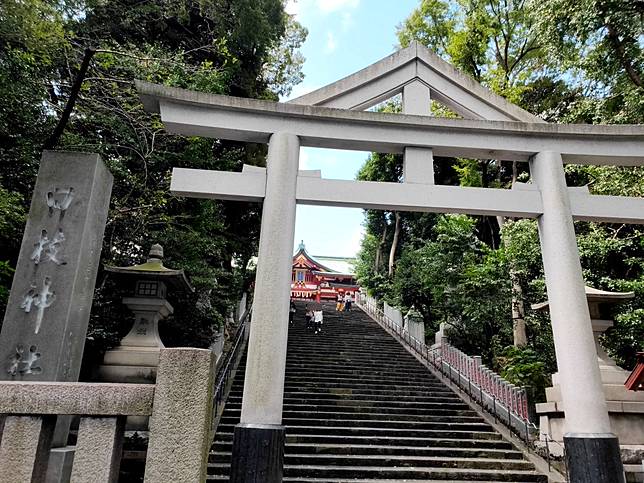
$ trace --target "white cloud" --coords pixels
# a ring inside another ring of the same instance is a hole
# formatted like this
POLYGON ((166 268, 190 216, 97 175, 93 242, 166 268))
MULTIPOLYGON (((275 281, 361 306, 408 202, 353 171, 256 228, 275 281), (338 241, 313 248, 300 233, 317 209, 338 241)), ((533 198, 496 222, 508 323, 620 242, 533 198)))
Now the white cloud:
POLYGON ((319 10, 325 13, 327 13, 355 8, 360 4, 360 0, 316 0, 316 5, 319 10))
POLYGON ((341 26, 343 31, 346 32, 353 26, 354 22, 353 18, 352 13, 347 11, 342 13, 342 17, 341 26))
POLYGON ((297 16, 300 12, 301 5, 300 1, 296 0, 288 0, 285 6, 285 10, 287 14, 297 16))
POLYGON ((325 48, 325 52, 327 53, 331 53, 336 50, 337 46, 337 45, 334 33, 330 31, 328 32, 327 33, 327 39, 325 48))
POLYGON ((285 7, 285 10, 288 14, 296 16, 301 16, 304 11, 308 13, 317 11, 326 14, 344 11, 357 8, 360 4, 360 0, 287 0, 285 7))

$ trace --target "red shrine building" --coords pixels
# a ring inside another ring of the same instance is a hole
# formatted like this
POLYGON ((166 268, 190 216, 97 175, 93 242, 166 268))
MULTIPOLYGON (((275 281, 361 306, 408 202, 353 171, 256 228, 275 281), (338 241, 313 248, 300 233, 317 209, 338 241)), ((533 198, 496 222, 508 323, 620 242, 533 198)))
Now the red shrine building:
POLYGON ((314 258, 308 254, 302 240, 293 258, 291 288, 291 298, 302 299, 310 299, 318 301, 325 300, 335 300, 338 294, 353 293, 359 289, 353 271, 353 263, 354 259, 341 257, 326 257, 318 256, 314 258))

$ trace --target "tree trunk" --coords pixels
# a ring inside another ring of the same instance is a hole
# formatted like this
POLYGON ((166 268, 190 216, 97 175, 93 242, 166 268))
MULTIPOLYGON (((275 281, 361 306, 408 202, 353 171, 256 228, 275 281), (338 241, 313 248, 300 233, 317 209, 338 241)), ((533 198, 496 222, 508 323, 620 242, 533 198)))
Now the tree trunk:
MULTIPOLYGON (((523 299, 523 291, 515 271, 512 262, 509 265, 509 273, 512 286, 511 299, 511 303, 513 326, 513 346, 518 347, 527 345, 527 339, 525 319, 525 309, 523 299)), ((500 230, 502 230, 503 226, 506 221, 505 217, 497 216, 500 230)), ((502 237, 504 245, 508 246, 504 237, 502 237)))
POLYGON ((69 98, 58 122, 49 138, 45 142, 43 146, 43 150, 49 150, 55 148, 63 132, 72 113, 92 58, 96 52, 96 50, 92 48, 86 48, 80 68, 71 90, 69 98))
POLYGON ((387 230, 386 218, 384 221, 384 226, 383 230, 382 237, 376 251, 374 267, 374 272, 379 273, 382 262, 382 253, 386 242, 387 230))
POLYGON ((527 345, 527 340, 526 327, 524 315, 525 310, 523 300, 523 292, 517 276, 512 267, 510 270, 510 276, 512 283, 512 307, 513 329, 513 344, 515 347, 519 347, 527 345))
POLYGON ((388 274, 390 277, 393 276, 394 268, 395 255, 397 248, 400 232, 400 215, 398 212, 394 212, 395 218, 395 229, 391 248, 389 256, 388 274))
POLYGON ((637 86, 642 89, 644 89, 644 85, 641 77, 635 66, 633 61, 627 57, 626 50, 624 43, 620 40, 619 35, 613 24, 607 23, 606 26, 608 34, 607 36, 616 53, 621 65, 625 70, 631 81, 637 86))

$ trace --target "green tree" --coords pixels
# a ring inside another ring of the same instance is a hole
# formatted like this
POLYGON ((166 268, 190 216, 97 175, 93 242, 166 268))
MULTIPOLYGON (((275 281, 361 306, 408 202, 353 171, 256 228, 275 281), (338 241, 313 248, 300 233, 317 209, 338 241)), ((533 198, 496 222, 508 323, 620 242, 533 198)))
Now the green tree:
POLYGON ((544 62, 537 30, 525 0, 500 1, 460 0, 453 2, 442 0, 421 0, 419 6, 398 28, 397 34, 401 46, 406 47, 412 40, 417 40, 463 71, 513 102, 520 102, 520 95, 529 80, 538 78, 547 66, 544 62))
MULTIPOLYGON (((177 198, 169 194, 170 169, 174 166, 239 171, 243 164, 263 165, 266 146, 170 135, 164 131, 158 116, 145 113, 132 80, 138 79, 213 93, 275 99, 301 80, 302 56, 297 52, 307 32, 284 12, 282 0, 225 0, 139 2, 131 0, 73 2, 29 0, 0 5, 0 89, 4 103, 0 115, 0 187, 0 207, 5 199, 17 201, 23 215, 37 169, 40 152, 71 96, 86 47, 95 51, 71 115, 56 148, 100 152, 115 178, 102 255, 104 264, 127 265, 143 261, 152 242, 164 244, 167 266, 185 269, 197 290, 195 294, 172 294, 175 316, 161 326, 167 345, 207 345, 242 291, 249 287, 253 274, 247 272, 248 262, 256 253, 259 228, 260 207, 254 204, 177 198)), ((129 327, 128 315, 120 305, 118 287, 100 274, 88 337, 90 356, 114 344, 129 327)), ((7 289, 9 284, 6 274, 15 263, 18 247, 10 244, 10 231, 2 233, 3 251, 9 262, 0 279, 7 289)))
MULTIPOLYGON (((398 40, 403 47, 416 40, 500 95, 550 122, 643 123, 641 89, 642 57, 642 8, 634 2, 550 0, 538 1, 420 0, 418 6, 398 28, 398 40)), ((454 342, 467 352, 484 355, 486 361, 518 383, 530 382, 539 389, 543 384, 542 376, 557 370, 549 315, 531 310, 530 306, 547 298, 536 221, 406 214, 402 215, 399 257, 393 277, 387 277, 382 270, 363 271, 364 283, 377 288, 383 298, 406 309, 413 304, 422 312, 429 330, 434 330, 440 321, 451 323, 454 342), (525 323, 528 346, 508 349, 512 339, 513 317, 525 323)), ((635 352, 643 347, 642 265, 644 258, 641 230, 635 226, 576 222, 575 226, 586 283, 603 290, 635 291, 635 299, 614 309, 616 326, 607 332, 602 343, 626 369, 632 366, 635 352)), ((437 184, 501 188, 530 178, 526 164, 500 162, 496 160, 436 159, 437 184)), ((566 165, 568 186, 588 186, 593 194, 644 196, 642 168, 566 165)), ((368 214, 366 226, 371 264, 378 258, 376 239, 391 247, 391 217, 368 214)), ((364 168, 369 180, 396 181, 389 164, 370 160, 364 168)), ((444 109, 433 107, 436 115, 454 115, 444 109)))
POLYGON ((456 345, 469 353, 483 355, 488 363, 492 361, 494 346, 505 346, 511 339, 511 328, 509 324, 510 288, 506 262, 503 252, 491 249, 477 238, 475 219, 462 215, 443 215, 438 218, 433 230, 434 236, 422 246, 406 255, 403 267, 407 267, 406 273, 400 272, 397 286, 403 291, 413 290, 415 286, 420 286, 420 294, 398 293, 399 298, 412 303, 423 312, 434 330, 442 322, 447 324, 450 336, 456 345), (409 277, 409 283, 402 281, 409 277))
POLYGON ((641 122, 644 118, 644 50, 641 39, 644 28, 644 5, 639 1, 599 0, 552 0, 544 2, 532 0, 530 7, 533 12, 548 56, 571 73, 576 82, 588 89, 586 99, 579 103, 577 115, 590 122, 620 123, 641 122))

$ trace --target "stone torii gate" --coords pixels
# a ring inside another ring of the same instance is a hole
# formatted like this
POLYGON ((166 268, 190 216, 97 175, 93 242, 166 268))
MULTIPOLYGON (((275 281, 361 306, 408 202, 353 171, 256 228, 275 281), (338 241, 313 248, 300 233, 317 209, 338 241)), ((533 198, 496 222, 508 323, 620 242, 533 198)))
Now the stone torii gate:
POLYGON ((174 168, 170 190, 177 195, 228 200, 264 201, 256 284, 240 425, 235 428, 231 482, 265 481, 276 482, 282 479, 284 436, 282 406, 288 324, 288 301, 296 204, 537 218, 567 427, 565 439, 571 482, 624 482, 617 438, 612 434, 599 373, 574 229, 573 219, 625 223, 644 223, 644 199, 590 195, 587 188, 567 188, 564 173, 564 163, 644 166, 644 126, 549 125, 484 88, 417 43, 335 83, 286 103, 281 103, 206 94, 140 82, 136 83, 146 110, 159 113, 167 130, 172 133, 268 144, 267 169, 245 166, 242 172, 220 172, 174 168), (299 147, 304 146, 404 154, 404 183, 369 182, 322 179, 319 173, 298 172, 299 147), (511 189, 472 188, 434 185, 433 156, 528 161, 533 183, 516 185, 511 189), (403 115, 363 111, 396 94, 403 94, 403 115), (463 120, 430 117, 430 98, 458 113, 463 120))

